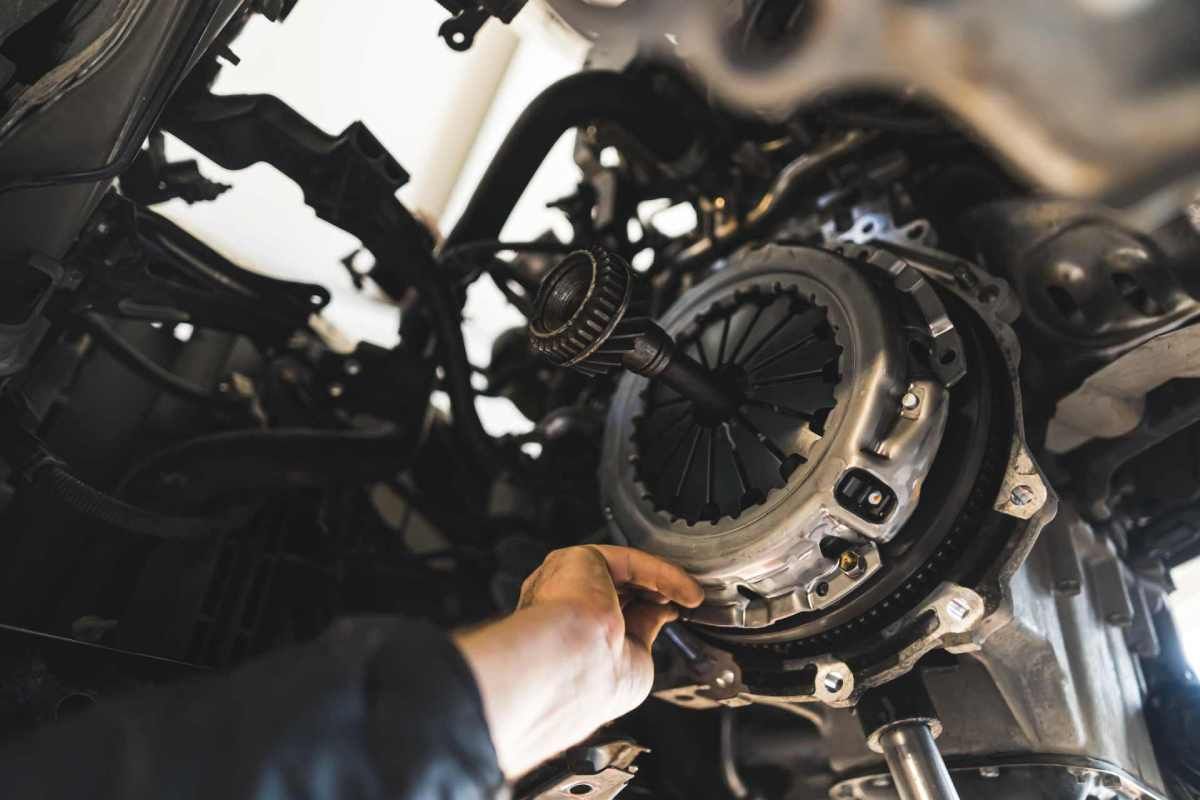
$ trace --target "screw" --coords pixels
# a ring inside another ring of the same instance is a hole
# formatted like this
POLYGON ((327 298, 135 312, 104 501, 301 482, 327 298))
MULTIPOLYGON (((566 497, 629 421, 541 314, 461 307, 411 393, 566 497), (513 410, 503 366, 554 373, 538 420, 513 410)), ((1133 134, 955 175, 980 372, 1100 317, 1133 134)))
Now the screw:
POLYGON ((1000 774, 1000 768, 995 766, 987 766, 979 768, 979 773, 982 777, 991 779, 998 778, 1000 774))
POLYGON ((1034 501, 1036 494, 1030 486, 1023 484, 1015 486, 1011 491, 1010 498, 1012 504, 1019 507, 1024 506, 1034 501))
POLYGON ((858 553, 852 550, 846 550, 838 557, 838 569, 849 577, 856 577, 862 573, 865 569, 864 560, 858 553))
POLYGON ((841 690, 845 683, 841 675, 836 672, 830 672, 825 677, 823 681, 823 687, 828 693, 835 694, 841 690))
POLYGON ((714 684, 719 688, 723 689, 731 687, 735 682, 736 676, 732 670, 724 670, 714 678, 714 684))
POLYGON ((883 493, 880 490, 877 489, 870 491, 866 498, 869 505, 874 506, 878 506, 883 503, 884 499, 883 493))
POLYGON ((920 399, 918 395, 912 392, 906 392, 901 399, 901 407, 906 410, 912 411, 919 407, 920 403, 920 399))

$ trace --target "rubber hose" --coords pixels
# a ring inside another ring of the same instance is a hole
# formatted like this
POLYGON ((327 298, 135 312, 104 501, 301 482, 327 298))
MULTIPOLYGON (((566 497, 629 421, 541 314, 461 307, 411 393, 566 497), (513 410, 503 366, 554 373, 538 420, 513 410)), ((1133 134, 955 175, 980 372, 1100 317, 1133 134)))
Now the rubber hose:
POLYGON ((126 531, 157 538, 178 540, 207 538, 230 529, 243 521, 235 513, 218 517, 180 517, 162 514, 125 503, 90 486, 74 476, 60 464, 51 462, 37 470, 33 477, 34 485, 45 490, 74 510, 87 517, 126 531))
POLYGON ((552 84, 525 109, 503 141, 454 228, 446 239, 445 249, 477 240, 496 239, 525 189, 550 150, 565 131, 590 123, 605 122, 619 126, 664 161, 673 161, 685 154, 695 137, 694 127, 689 126, 676 105, 649 89, 647 80, 639 80, 617 72, 596 70, 577 73, 552 84))

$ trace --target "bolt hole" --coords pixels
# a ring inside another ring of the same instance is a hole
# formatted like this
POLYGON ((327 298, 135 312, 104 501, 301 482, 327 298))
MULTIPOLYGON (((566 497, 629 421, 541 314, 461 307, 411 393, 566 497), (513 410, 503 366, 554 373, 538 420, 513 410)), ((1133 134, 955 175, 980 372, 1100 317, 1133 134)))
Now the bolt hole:
POLYGON ((862 225, 861 230, 862 234, 869 234, 874 231, 876 226, 874 221, 868 221, 862 225))
POLYGON ((568 790, 569 794, 576 796, 581 796, 589 794, 593 791, 593 787, 589 784, 585 783, 581 783, 571 786, 568 790))
POLYGON ((952 364, 957 358, 957 353, 953 350, 944 351, 939 358, 940 364, 947 365, 952 364))
POLYGON ((924 225, 917 224, 909 228, 906 234, 907 238, 911 240, 915 240, 919 239, 924 235, 926 230, 924 225))
POLYGON ((64 697, 58 702, 55 708, 55 719, 60 720, 71 718, 89 709, 95 705, 96 701, 92 695, 82 692, 75 692, 64 697))

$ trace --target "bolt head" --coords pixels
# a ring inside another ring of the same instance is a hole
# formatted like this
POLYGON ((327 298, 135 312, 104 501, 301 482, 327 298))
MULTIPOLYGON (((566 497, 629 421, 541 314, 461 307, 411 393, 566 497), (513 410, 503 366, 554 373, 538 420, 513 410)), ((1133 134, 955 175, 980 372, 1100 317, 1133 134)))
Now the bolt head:
POLYGON ((1000 774, 1000 768, 995 766, 987 766, 979 768, 979 773, 982 777, 991 779, 998 778, 1000 774))
POLYGON ((866 498, 869 505, 874 506, 878 506, 884 502, 884 495, 880 490, 876 489, 871 491, 866 498))
POLYGON ((725 689, 733 686, 736 680, 736 676, 732 670, 724 670, 714 678, 714 684, 719 688, 725 689))
POLYGON ((918 408, 920 404, 920 398, 915 392, 906 392, 901 399, 901 407, 906 410, 912 411, 918 408))
POLYGON ((835 694, 841 690, 845 684, 845 680, 838 672, 830 672, 824 678, 822 684, 824 689, 831 694, 835 694))
POLYGON ((1010 498, 1013 505, 1018 506, 1023 506, 1027 505, 1035 500, 1036 494, 1030 486, 1023 484, 1015 486, 1011 491, 1010 498))
POLYGON ((865 567, 863 558, 856 552, 852 550, 846 550, 838 558, 838 567, 841 572, 851 577, 855 577, 862 573, 865 567))

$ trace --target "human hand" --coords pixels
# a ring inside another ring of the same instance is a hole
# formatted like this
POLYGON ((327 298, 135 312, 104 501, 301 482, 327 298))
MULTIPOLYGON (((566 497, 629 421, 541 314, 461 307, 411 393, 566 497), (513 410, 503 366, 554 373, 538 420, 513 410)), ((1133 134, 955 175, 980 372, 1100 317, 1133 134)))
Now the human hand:
POLYGON ((518 610, 503 620, 457 636, 458 644, 476 675, 502 770, 512 778, 582 739, 599 726, 633 709, 647 697, 654 678, 650 647, 663 625, 678 616, 673 604, 695 608, 704 598, 700 587, 684 570, 646 553, 621 546, 589 545, 553 551, 523 585, 518 610))

